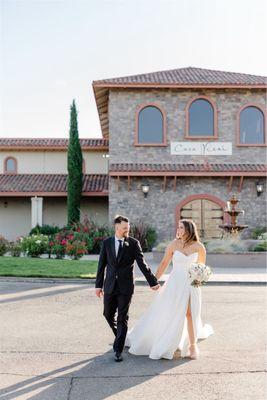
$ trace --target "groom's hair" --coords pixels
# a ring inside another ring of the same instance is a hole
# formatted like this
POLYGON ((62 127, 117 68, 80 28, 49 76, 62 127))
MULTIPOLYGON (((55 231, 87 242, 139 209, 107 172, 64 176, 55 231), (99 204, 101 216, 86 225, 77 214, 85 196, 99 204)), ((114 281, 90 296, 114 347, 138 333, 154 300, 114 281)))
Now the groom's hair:
POLYGON ((114 224, 119 224, 123 221, 125 222, 129 222, 129 219, 127 217, 120 215, 116 215, 114 220, 114 224))

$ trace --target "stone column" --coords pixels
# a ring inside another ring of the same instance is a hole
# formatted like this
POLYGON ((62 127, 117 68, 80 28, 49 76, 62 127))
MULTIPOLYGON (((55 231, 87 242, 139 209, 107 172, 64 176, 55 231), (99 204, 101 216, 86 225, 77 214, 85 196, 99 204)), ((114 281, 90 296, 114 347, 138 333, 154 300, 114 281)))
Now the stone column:
POLYGON ((31 227, 34 228, 37 224, 40 226, 42 226, 43 208, 43 199, 44 198, 35 196, 31 198, 31 227))

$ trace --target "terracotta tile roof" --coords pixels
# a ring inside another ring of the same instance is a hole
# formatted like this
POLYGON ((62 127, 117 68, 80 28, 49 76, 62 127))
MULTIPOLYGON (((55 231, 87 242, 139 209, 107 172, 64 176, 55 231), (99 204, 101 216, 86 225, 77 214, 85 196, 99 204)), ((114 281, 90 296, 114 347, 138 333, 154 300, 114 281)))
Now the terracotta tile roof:
POLYGON ((218 173, 222 174, 235 173, 240 173, 242 176, 242 173, 263 173, 263 174, 267 172, 267 165, 263 164, 228 164, 224 163, 220 164, 214 163, 205 163, 201 164, 199 163, 163 164, 130 164, 127 163, 123 164, 110 164, 109 171, 110 169, 110 175, 123 174, 132 173, 130 174, 138 173, 136 174, 145 173, 159 173, 160 175, 164 175, 164 173, 170 174, 174 174, 184 173, 188 175, 196 173, 218 173))
POLYGON ((107 84, 113 84, 122 85, 129 84, 133 85, 138 84, 183 85, 197 86, 198 85, 267 85, 267 77, 255 75, 240 73, 222 71, 190 67, 182 68, 175 69, 142 74, 94 81, 92 85, 107 84))
MULTIPOLYGON (((40 192, 51 193, 55 192, 64 194, 67 190, 67 174, 0 174, 0 193, 11 193, 22 192, 26 194, 29 192, 40 192)), ((89 193, 90 192, 108 192, 108 175, 104 174, 99 174, 97 175, 84 175, 83 182, 83 192, 89 193)))
MULTIPOLYGON (((46 148, 56 150, 66 150, 68 145, 68 139, 60 138, 0 138, 0 150, 12 149, 21 150, 35 150, 37 149, 42 150, 46 148)), ((96 150, 99 149, 108 149, 109 141, 106 139, 98 138, 92 139, 80 139, 81 146, 83 150, 88 149, 96 150)))
POLYGON ((168 70, 122 77, 98 80, 93 82, 93 86, 103 137, 107 138, 109 134, 109 124, 108 107, 109 89, 118 87, 127 88, 195 88, 267 88, 267 77, 263 76, 240 73, 222 71, 191 67, 168 70))

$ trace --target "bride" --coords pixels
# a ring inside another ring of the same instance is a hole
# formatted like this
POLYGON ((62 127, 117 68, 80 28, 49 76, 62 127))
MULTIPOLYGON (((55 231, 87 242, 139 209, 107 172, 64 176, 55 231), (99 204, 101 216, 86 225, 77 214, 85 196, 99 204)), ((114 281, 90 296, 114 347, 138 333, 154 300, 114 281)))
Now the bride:
POLYGON ((179 349, 183 358, 188 356, 192 359, 198 358, 199 354, 199 350, 197 344, 198 339, 205 338, 214 333, 213 328, 208 324, 203 325, 201 318, 201 289, 191 285, 188 276, 188 270, 192 262, 206 263, 206 253, 205 248, 199 240, 197 229, 195 223, 191 220, 182 219, 179 222, 176 238, 168 245, 163 258, 159 265, 156 274, 157 279, 160 278, 172 260, 173 268, 168 278, 162 287, 160 288, 150 306, 132 329, 128 332, 125 345, 129 347, 129 353, 136 355, 147 355, 152 359, 172 359, 176 350, 179 349))

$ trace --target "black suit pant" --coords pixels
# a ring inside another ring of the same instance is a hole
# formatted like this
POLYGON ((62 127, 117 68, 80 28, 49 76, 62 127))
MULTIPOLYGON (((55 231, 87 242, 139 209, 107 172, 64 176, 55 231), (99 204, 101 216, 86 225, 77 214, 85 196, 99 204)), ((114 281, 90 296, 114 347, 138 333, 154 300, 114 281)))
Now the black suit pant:
POLYGON ((113 347, 114 351, 121 353, 123 350, 127 332, 128 328, 128 321, 129 317, 128 313, 130 304, 131 302, 132 294, 126 295, 121 293, 118 286, 116 281, 114 289, 111 294, 104 293, 104 311, 103 313, 115 336, 113 347), (117 317, 115 317, 116 311, 117 313, 117 317))

